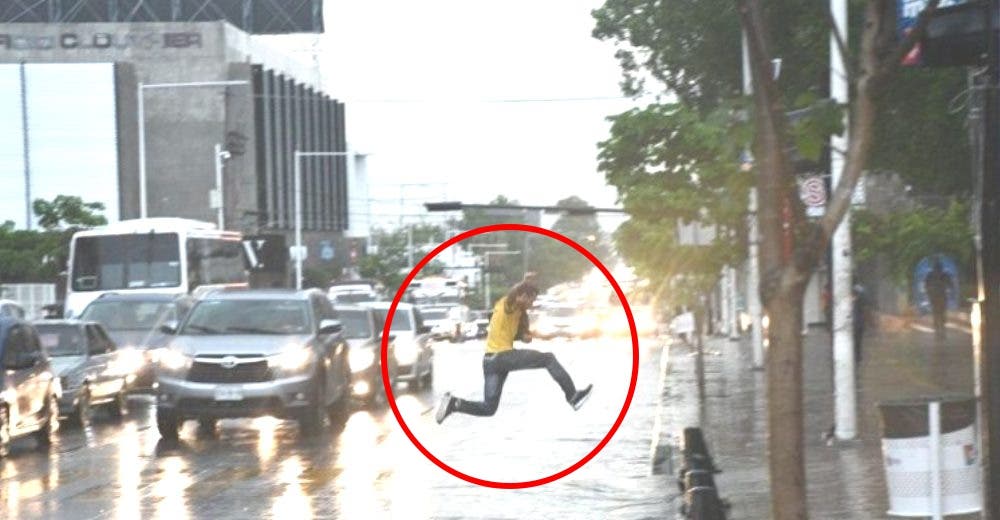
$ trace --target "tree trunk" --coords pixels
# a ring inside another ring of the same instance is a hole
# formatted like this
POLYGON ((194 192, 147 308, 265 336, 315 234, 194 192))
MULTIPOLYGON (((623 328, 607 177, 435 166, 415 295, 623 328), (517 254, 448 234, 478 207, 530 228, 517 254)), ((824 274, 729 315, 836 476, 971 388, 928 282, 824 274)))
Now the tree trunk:
POLYGON ((768 307, 770 319, 770 347, 767 360, 767 387, 769 434, 768 442, 773 518, 783 520, 803 520, 808 518, 804 452, 802 338, 802 318, 801 307, 803 292, 799 285, 781 289, 770 301, 768 307))

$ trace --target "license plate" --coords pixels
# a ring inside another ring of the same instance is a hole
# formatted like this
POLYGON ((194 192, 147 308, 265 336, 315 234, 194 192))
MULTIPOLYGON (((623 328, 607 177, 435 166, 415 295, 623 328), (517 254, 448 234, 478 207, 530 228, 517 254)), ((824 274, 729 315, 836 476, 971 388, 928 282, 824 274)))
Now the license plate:
POLYGON ((214 398, 217 401, 238 401, 243 399, 243 394, 241 388, 225 387, 220 387, 215 389, 214 398))

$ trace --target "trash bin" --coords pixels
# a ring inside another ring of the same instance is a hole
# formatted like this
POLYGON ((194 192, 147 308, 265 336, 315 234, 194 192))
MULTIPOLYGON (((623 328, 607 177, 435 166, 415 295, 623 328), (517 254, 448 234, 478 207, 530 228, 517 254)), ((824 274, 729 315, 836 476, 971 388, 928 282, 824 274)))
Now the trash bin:
POLYGON ((921 398, 879 403, 882 432, 882 448, 889 504, 887 514, 896 516, 939 518, 943 515, 964 514, 980 511, 982 502, 980 450, 977 426, 977 402, 972 396, 921 398))

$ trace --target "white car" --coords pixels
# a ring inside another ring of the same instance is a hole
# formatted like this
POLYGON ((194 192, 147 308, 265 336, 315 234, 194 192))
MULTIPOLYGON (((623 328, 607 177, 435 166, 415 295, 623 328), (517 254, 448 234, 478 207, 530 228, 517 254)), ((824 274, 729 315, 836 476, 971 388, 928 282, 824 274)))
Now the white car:
POLYGON ((453 342, 459 342, 464 340, 463 325, 468 319, 469 312, 468 307, 461 305, 453 306, 427 307, 419 307, 425 324, 431 327, 431 335, 433 339, 440 340, 446 339, 453 342))
MULTIPOLYGON (((394 313, 390 329, 390 335, 393 339, 394 347, 393 351, 397 367, 397 381, 407 382, 411 389, 430 388, 433 380, 433 350, 431 346, 430 326, 425 325, 421 311, 415 306, 407 303, 399 303, 394 313)), ((391 302, 366 302, 359 305, 374 308, 378 326, 384 328, 391 302)))
POLYGON ((0 316, 5 316, 20 319, 26 319, 26 313, 23 307, 17 301, 6 299, 0 299, 0 316))

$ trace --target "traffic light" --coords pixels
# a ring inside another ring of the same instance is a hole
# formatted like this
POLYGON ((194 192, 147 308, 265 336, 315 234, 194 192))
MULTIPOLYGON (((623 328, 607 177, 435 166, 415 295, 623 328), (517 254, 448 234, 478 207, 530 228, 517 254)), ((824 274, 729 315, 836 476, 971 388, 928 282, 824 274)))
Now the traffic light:
POLYGON ((978 0, 938 9, 932 14, 921 42, 920 59, 922 65, 932 67, 975 66, 983 65, 986 59, 989 28, 989 2, 978 0))
POLYGON ((458 211, 463 209, 463 203, 456 201, 448 201, 450 202, 445 202, 425 203, 424 205, 427 211, 431 212, 446 211, 458 211))

